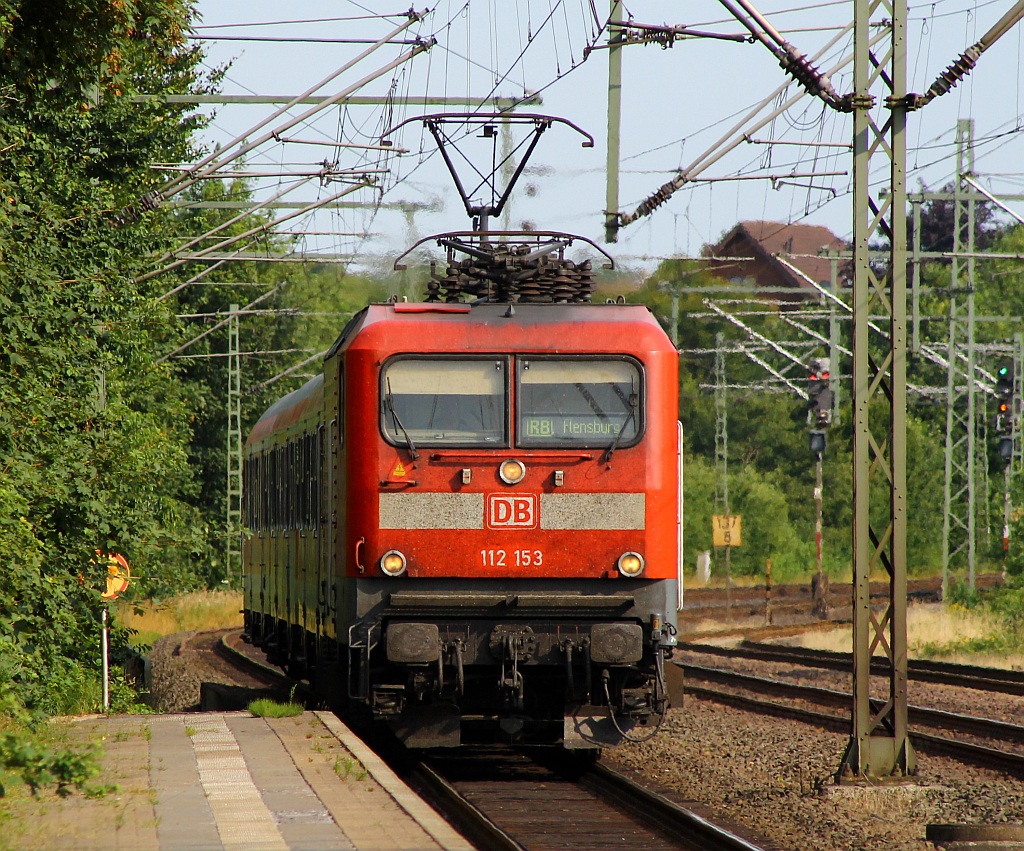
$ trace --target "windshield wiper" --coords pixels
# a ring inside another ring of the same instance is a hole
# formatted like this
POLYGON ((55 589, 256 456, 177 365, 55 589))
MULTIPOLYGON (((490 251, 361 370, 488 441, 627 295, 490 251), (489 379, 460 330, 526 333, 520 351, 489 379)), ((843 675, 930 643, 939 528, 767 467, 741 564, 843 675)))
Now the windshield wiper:
POLYGON ((638 401, 637 393, 632 392, 628 398, 629 411, 620 429, 616 434, 614 440, 606 450, 602 459, 602 463, 609 463, 620 442, 628 424, 635 419, 638 401))
POLYGON ((387 379, 387 391, 384 401, 387 409, 390 413, 394 424, 398 430, 400 430, 406 441, 412 460, 417 460, 419 456, 412 439, 400 419, 395 409, 393 396, 391 392, 390 379, 387 379))

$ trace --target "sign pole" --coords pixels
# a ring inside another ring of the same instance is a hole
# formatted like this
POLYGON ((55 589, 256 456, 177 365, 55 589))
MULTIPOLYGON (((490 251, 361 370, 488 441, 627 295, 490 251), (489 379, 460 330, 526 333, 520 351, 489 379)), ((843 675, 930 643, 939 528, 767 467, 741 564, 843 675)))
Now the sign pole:
POLYGON ((101 638, 102 692, 102 708, 105 714, 109 709, 109 639, 108 616, 108 607, 104 604, 101 610, 101 638))
POLYGON ((131 572, 127 559, 119 553, 107 553, 105 557, 100 549, 96 549, 96 556, 101 559, 105 558, 107 564, 106 589, 100 595, 102 601, 101 614, 101 656, 102 678, 102 709, 105 714, 110 707, 109 681, 109 601, 117 599, 119 595, 125 592, 130 584, 131 572))

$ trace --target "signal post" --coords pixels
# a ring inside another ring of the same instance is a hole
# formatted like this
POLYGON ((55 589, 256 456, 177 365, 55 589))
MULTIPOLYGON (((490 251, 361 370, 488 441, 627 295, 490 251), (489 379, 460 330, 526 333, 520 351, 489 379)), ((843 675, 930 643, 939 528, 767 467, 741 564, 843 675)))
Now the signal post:
POLYGON ((829 608, 828 589, 823 572, 822 553, 823 474, 822 467, 823 455, 827 445, 826 428, 831 423, 833 396, 829 386, 830 372, 830 362, 828 358, 814 358, 811 363, 808 388, 808 401, 809 448, 815 460, 815 529, 816 573, 812 583, 815 614, 821 618, 827 617, 829 608))

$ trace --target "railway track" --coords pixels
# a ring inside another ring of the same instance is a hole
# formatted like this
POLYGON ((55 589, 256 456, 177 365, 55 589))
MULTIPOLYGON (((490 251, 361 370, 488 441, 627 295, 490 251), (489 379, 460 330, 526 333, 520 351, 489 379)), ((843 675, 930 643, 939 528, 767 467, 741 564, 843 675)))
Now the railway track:
MULTIPOLYGON (((909 660, 908 665, 908 677, 914 681, 948 684, 959 687, 1015 695, 1024 695, 1024 671, 1001 669, 924 660, 909 660)), ((715 656, 787 663, 809 667, 845 671, 852 671, 852 654, 770 644, 746 640, 737 647, 724 648, 702 643, 686 642, 679 645, 678 650, 715 656)), ((882 662, 877 662, 877 672, 883 672, 882 662)))
MULTIPOLYGON (((768 590, 765 585, 720 587, 687 588, 685 594, 685 609, 715 614, 728 607, 754 607, 763 614, 765 601, 769 598, 773 611, 804 607, 808 608, 814 603, 810 584, 775 584, 768 590)), ((908 599, 920 601, 938 601, 941 596, 941 581, 938 576, 908 581, 908 599)), ((851 599, 852 587, 850 583, 837 583, 830 586, 829 596, 833 604, 845 603, 851 599)), ((976 588, 984 590, 999 586, 1004 581, 999 573, 981 574, 976 579, 976 588)), ((870 589, 872 597, 882 598, 888 596, 890 587, 885 583, 872 581, 870 589)))
MULTIPOLYGON (((848 732, 850 724, 849 710, 852 699, 850 693, 791 683, 699 665, 684 664, 689 694, 725 703, 755 712, 797 719, 840 732, 848 732), (846 714, 825 713, 820 709, 847 709, 846 714)), ((912 705, 908 710, 908 721, 915 729, 909 733, 914 746, 923 752, 941 753, 969 763, 997 769, 1024 778, 1024 726, 980 717, 912 705), (955 739, 950 733, 959 734, 955 739)))
MULTIPOLYGON (((395 743, 373 742, 373 746, 413 786, 480 848, 538 851, 571 847, 596 851, 603 849, 642 848, 646 851, 705 849, 712 851, 757 851, 760 847, 715 824, 690 809, 635 782, 626 768, 615 768, 599 763, 584 763, 558 749, 521 750, 501 747, 461 748, 451 752, 435 752, 423 760, 395 743)), ((241 641, 237 631, 219 636, 202 636, 192 640, 191 649, 202 652, 212 666, 234 665, 245 684, 286 693, 294 683, 263 660, 260 651, 241 641)), ((232 688, 218 685, 213 695, 232 688)))
POLYGON ((193 656, 198 668, 204 672, 200 688, 198 708, 203 711, 224 711, 245 709, 254 698, 264 697, 282 701, 292 700, 309 706, 314 701, 306 683, 292 679, 279 669, 269 664, 261 650, 243 641, 238 628, 196 632, 184 641, 179 649, 179 653, 193 656))
POLYGON ((576 848, 597 851, 628 848, 649 851, 676 851, 683 849, 753 851, 761 847, 706 819, 691 810, 633 781, 624 771, 599 763, 584 765, 556 750, 532 751, 502 748, 464 748, 446 755, 433 754, 410 767, 407 779, 481 848, 516 851, 548 851, 552 849, 576 848))

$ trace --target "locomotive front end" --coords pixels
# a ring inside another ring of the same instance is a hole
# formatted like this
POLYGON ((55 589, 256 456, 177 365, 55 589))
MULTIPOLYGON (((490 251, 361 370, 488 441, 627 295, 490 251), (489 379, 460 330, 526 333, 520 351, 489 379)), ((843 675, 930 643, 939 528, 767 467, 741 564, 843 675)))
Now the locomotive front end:
POLYGON ((555 304, 397 305, 373 307, 344 350, 347 515, 344 544, 352 586, 345 623, 348 696, 392 727, 410 746, 452 746, 476 736, 526 742, 558 742, 572 748, 600 748, 654 729, 667 708, 666 660, 675 642, 679 501, 676 351, 645 307, 623 305, 555 304))

